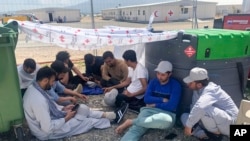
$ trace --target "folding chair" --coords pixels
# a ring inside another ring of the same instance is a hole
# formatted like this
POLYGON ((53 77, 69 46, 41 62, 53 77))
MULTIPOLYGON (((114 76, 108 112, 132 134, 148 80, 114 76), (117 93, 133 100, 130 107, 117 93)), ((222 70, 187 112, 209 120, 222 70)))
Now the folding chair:
POLYGON ((239 112, 237 117, 236 124, 240 124, 238 125, 245 124, 250 124, 250 101, 248 100, 242 100, 240 105, 239 112))

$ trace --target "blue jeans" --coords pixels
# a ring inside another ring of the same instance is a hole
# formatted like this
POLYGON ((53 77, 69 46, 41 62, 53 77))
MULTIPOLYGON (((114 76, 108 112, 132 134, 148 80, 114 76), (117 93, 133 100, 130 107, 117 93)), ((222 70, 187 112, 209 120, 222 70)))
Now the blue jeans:
POLYGON ((137 118, 133 120, 133 122, 132 126, 128 131, 121 139, 121 141, 138 141, 141 137, 149 128, 158 129, 168 129, 174 126, 175 120, 176 115, 174 113, 166 111, 156 108, 142 107, 144 108, 141 108, 140 112, 137 118))

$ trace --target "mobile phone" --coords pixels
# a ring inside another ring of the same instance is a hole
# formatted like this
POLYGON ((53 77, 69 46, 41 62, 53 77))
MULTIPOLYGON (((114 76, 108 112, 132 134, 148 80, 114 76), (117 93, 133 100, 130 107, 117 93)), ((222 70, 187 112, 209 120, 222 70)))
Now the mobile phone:
POLYGON ((78 109, 80 105, 79 104, 75 104, 75 105, 72 109, 72 111, 77 111, 77 109, 78 109))
POLYGON ((175 139, 173 138, 177 137, 177 134, 173 133, 171 133, 167 135, 166 134, 165 139, 170 140, 175 139))
POLYGON ((94 81, 94 77, 90 76, 89 79, 89 81, 94 81))

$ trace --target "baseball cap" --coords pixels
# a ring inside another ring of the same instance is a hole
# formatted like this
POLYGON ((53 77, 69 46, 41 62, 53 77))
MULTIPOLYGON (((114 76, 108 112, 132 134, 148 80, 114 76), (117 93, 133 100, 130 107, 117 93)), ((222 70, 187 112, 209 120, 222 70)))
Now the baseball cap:
POLYGON ((156 69, 154 70, 161 73, 165 73, 169 71, 170 72, 172 72, 172 64, 168 61, 161 61, 158 65, 156 69))
POLYGON ((192 69, 191 69, 189 74, 190 75, 186 77, 182 80, 186 83, 189 83, 195 81, 201 80, 208 79, 208 75, 207 70, 203 68, 196 67, 192 69))

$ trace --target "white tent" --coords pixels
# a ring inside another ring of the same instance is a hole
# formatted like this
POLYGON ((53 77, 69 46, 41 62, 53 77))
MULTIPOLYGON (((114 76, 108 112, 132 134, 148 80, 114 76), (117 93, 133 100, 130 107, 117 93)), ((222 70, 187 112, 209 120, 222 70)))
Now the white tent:
POLYGON ((117 58, 121 58, 124 51, 128 49, 132 49, 136 51, 138 60, 144 65, 144 44, 150 42, 155 42, 159 41, 172 39, 177 37, 177 31, 164 31, 155 33, 150 31, 150 26, 154 20, 150 20, 148 29, 146 28, 131 28, 127 27, 107 26, 103 28, 97 29, 89 29, 75 28, 63 26, 56 26, 45 24, 40 24, 27 21, 17 21, 18 23, 20 32, 25 33, 26 35, 26 42, 29 42, 29 40, 41 42, 45 43, 54 44, 60 47, 76 50, 85 50, 96 49, 109 46, 114 46, 115 48, 114 53, 117 58))

